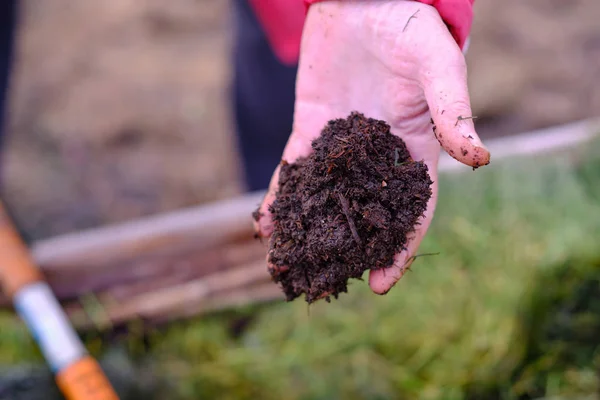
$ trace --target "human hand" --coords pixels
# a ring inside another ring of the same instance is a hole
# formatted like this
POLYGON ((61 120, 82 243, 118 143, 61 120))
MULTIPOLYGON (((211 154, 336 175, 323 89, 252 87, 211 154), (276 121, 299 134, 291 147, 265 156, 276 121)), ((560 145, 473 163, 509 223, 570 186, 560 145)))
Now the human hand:
MULTIPOLYGON (((370 271, 369 284, 374 293, 384 294, 400 279, 409 266, 429 226, 434 213, 438 193, 437 168, 441 145, 452 157, 469 166, 478 167, 489 163, 490 155, 475 132, 467 86, 467 74, 464 56, 434 7, 411 1, 390 0, 373 2, 327 1, 312 5, 307 16, 303 36, 296 88, 296 99, 293 130, 281 158, 290 163, 310 154, 312 141, 329 120, 346 117, 352 111, 358 111, 369 117, 387 121, 391 127, 391 131, 403 139, 413 159, 426 162, 432 181, 432 195, 425 213, 404 250, 395 256, 394 264, 389 268, 370 271), (431 119, 437 128, 432 130, 431 119)), ((264 237, 269 237, 274 229, 268 207, 274 200, 277 192, 279 167, 277 167, 260 210, 262 216, 256 225, 257 232, 264 237)))

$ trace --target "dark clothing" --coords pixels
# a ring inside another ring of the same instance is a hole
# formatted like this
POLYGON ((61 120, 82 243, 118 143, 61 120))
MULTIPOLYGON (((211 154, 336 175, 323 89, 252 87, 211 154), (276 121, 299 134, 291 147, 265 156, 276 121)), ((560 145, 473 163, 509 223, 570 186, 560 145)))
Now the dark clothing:
POLYGON ((17 21, 17 0, 2 0, 0 3, 0 146, 2 145, 5 119, 7 113, 7 109, 9 80, 13 57, 14 39, 16 31, 17 21))
POLYGON ((297 66, 289 67, 280 63, 268 43, 265 35, 253 11, 245 0, 234 0, 235 35, 233 59, 234 63, 234 76, 233 95, 236 130, 247 189, 253 191, 267 188, 273 171, 280 161, 282 153, 292 128, 295 97, 295 85, 297 66))

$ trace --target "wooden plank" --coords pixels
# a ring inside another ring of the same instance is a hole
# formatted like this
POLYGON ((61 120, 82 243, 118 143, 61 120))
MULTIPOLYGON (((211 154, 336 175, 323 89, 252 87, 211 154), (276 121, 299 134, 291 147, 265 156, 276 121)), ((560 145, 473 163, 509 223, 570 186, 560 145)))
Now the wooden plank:
POLYGON ((131 320, 141 320, 147 323, 156 324, 196 315, 203 312, 220 310, 227 307, 248 304, 258 301, 283 300, 284 298, 279 287, 272 282, 263 262, 255 262, 221 272, 217 272, 202 278, 152 291, 137 294, 117 300, 108 293, 99 293, 95 299, 100 307, 86 307, 83 301, 71 301, 64 305, 75 326, 81 329, 105 329, 114 325, 121 325, 131 320))
POLYGON ((65 273, 81 269, 103 268, 108 264, 117 263, 130 260, 144 254, 168 251, 176 252, 186 248, 207 249, 228 241, 249 235, 252 230, 251 221, 251 213, 260 203, 264 193, 254 193, 215 203, 189 208, 119 224, 62 235, 36 242, 32 245, 31 250, 34 258, 44 271, 60 270, 65 273))

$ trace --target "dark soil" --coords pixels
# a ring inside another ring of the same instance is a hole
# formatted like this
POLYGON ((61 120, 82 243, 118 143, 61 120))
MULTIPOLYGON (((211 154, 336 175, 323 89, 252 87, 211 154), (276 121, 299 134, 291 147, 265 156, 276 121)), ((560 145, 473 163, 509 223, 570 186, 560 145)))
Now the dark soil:
POLYGON ((329 301, 329 296, 337 297, 339 293, 346 292, 349 278, 360 278, 366 270, 392 266, 394 254, 402 250, 419 217, 423 215, 431 193, 431 182, 426 164, 412 159, 403 141, 390 133, 390 126, 383 121, 368 118, 354 111, 348 118, 329 121, 318 138, 312 142, 313 152, 309 157, 300 159, 292 164, 282 162, 279 180, 279 190, 270 210, 273 214, 274 230, 270 240, 268 257, 272 279, 281 284, 289 302, 304 293, 308 304, 324 297, 329 301))

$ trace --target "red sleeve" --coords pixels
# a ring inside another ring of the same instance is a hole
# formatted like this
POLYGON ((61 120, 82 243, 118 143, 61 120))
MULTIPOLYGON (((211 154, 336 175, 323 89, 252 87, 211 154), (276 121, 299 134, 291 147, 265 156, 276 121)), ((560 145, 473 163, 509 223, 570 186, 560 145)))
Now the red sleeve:
MULTIPOLYGON (((310 5, 325 0, 304 0, 300 1, 286 0, 248 0, 253 8, 275 54, 284 64, 295 64, 298 60, 301 37, 306 11, 310 5)), ((448 27, 452 35, 462 49, 470 33, 473 16, 473 4, 475 0, 415 0, 435 7, 448 27)))
POLYGON ((292 65, 298 62, 300 47, 301 37, 307 9, 302 1, 296 0, 248 0, 256 15, 259 22, 262 27, 272 49, 281 62, 287 65, 292 65))

